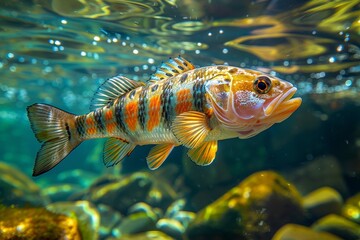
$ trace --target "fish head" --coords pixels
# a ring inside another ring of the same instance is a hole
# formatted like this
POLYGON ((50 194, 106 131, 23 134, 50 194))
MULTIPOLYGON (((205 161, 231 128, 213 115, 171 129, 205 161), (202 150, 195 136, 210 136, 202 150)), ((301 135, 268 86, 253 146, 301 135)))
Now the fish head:
POLYGON ((268 128, 274 124, 281 122, 290 116, 301 104, 301 98, 292 98, 297 90, 291 83, 255 70, 250 70, 232 67, 229 71, 218 75, 206 83, 205 88, 207 92, 208 100, 213 110, 215 116, 225 129, 236 132, 239 138, 248 138, 253 136, 268 128))

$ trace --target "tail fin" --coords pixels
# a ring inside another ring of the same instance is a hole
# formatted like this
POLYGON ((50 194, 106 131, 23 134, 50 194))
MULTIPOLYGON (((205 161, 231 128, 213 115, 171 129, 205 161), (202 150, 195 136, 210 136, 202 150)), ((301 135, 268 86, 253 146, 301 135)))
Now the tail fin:
POLYGON ((37 139, 41 143, 43 143, 37 155, 33 172, 33 176, 37 176, 50 170, 63 160, 69 153, 81 143, 79 139, 72 130, 75 125, 75 115, 68 113, 49 105, 43 104, 33 104, 27 108, 28 116, 33 131, 37 139))

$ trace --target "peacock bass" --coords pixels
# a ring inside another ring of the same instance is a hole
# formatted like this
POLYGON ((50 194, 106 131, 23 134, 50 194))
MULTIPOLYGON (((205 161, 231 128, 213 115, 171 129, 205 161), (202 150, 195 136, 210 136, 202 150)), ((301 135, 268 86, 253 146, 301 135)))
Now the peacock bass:
POLYGON ((132 80, 120 75, 109 79, 99 87, 91 103, 91 112, 84 115, 74 115, 63 111, 47 104, 33 104, 27 108, 28 116, 33 131, 37 139, 42 145, 37 155, 33 172, 34 177, 52 169, 83 141, 95 138, 106 138, 103 161, 106 166, 112 166, 118 163, 132 152, 137 145, 155 144, 146 158, 149 169, 158 169, 176 146, 182 145, 188 148, 188 155, 197 165, 210 165, 215 158, 217 150, 217 141, 237 137, 242 139, 252 137, 276 123, 281 122, 290 116, 301 104, 301 98, 292 98, 297 89, 290 83, 269 75, 257 71, 230 66, 219 65, 196 68, 190 62, 179 56, 170 60, 162 65, 147 83, 132 80))

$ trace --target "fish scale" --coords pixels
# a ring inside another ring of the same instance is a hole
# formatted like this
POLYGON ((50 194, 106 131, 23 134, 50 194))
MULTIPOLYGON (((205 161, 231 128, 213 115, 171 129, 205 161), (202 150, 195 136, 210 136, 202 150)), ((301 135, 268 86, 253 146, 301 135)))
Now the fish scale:
POLYGON ((188 157, 198 165, 208 165, 215 159, 217 148, 217 141, 230 138, 249 138, 290 116, 301 104, 301 98, 291 98, 297 89, 289 83, 257 71, 228 66, 212 66, 197 68, 182 57, 178 57, 163 63, 147 83, 134 81, 123 76, 117 76, 109 79, 101 85, 92 100, 90 113, 76 116, 46 104, 34 104, 28 107, 28 116, 33 130, 39 142, 43 144, 37 155, 33 175, 37 176, 53 168, 84 140, 95 138, 106 138, 104 149, 103 161, 106 166, 112 166, 118 163, 132 152, 137 145, 155 144, 146 157, 149 169, 155 169, 160 167, 175 146, 183 145, 188 148, 188 157))

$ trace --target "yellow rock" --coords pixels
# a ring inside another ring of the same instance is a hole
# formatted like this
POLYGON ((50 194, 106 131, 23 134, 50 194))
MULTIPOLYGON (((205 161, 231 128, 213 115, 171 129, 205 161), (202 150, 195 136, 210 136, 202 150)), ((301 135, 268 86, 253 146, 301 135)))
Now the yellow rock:
POLYGON ((360 193, 359 193, 354 196, 350 198, 346 201, 344 206, 342 210, 342 215, 347 218, 351 220, 360 224, 360 193))
POLYGON ((300 195, 292 184, 276 173, 271 171, 264 171, 253 174, 225 194, 217 200, 199 212, 187 230, 187 236, 191 239, 258 239, 269 239, 283 225, 290 222, 299 223, 303 221, 304 217, 304 213, 301 204, 301 199, 300 195))
POLYGON ((336 214, 340 214, 343 202, 341 195, 334 189, 329 187, 322 187, 310 193, 303 198, 303 206, 313 219, 318 219, 331 213, 336 214))
POLYGON ((173 238, 159 231, 149 231, 141 233, 130 235, 124 235, 119 238, 109 238, 106 240, 115 240, 119 239, 124 240, 173 240, 173 238))
POLYGON ((82 240, 78 228, 77 220, 64 215, 52 213, 42 208, 10 208, 0 207, 0 240, 9 239, 21 239, 34 240, 38 239, 57 240, 82 240))
POLYGON ((10 206, 10 205, 21 206, 42 206, 48 203, 49 199, 43 196, 39 187, 35 183, 35 182, 19 170, 14 167, 3 162, 0 162, 0 202, 5 205, 10 206))
POLYGON ((54 213, 63 214, 69 217, 74 217, 77 219, 79 231, 81 232, 81 236, 86 240, 98 240, 98 235, 100 224, 100 217, 99 213, 94 205, 87 201, 78 201, 74 202, 57 202, 46 205, 46 209, 54 213))
POLYGON ((328 232, 348 240, 359 240, 360 238, 360 225, 354 222, 352 222, 345 218, 334 214, 331 214, 327 216, 322 218, 316 222, 312 225, 312 228, 317 231, 323 231, 328 232))
POLYGON ((310 228, 304 226, 293 224, 287 224, 277 231, 272 240, 313 240, 317 239, 326 240, 340 240, 342 239, 338 237, 328 233, 322 232, 317 232, 313 230, 310 228))

